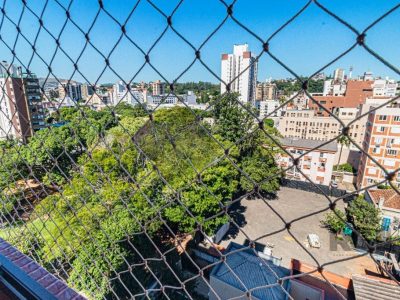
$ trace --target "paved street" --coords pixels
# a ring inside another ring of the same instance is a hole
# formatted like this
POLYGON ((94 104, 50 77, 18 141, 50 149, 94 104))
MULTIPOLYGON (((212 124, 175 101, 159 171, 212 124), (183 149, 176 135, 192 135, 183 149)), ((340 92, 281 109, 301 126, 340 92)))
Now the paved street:
MULTIPOLYGON (((318 212, 328 207, 329 203, 324 196, 313 193, 300 190, 282 187, 278 194, 278 199, 265 202, 261 199, 243 200, 240 208, 244 217, 241 231, 232 235, 228 235, 222 243, 225 247, 232 240, 238 243, 243 244, 246 239, 245 232, 250 239, 265 244, 269 243, 274 245, 272 255, 278 257, 282 257, 282 265, 289 267, 291 257, 312 265, 317 265, 307 252, 296 242, 295 237, 321 264, 356 255, 355 251, 345 251, 339 246, 337 251, 330 251, 330 235, 329 231, 321 226, 321 222, 327 212, 318 212), (308 247, 307 236, 310 233, 314 233, 319 236, 321 244, 321 248, 317 249, 308 247), (284 229, 285 224, 277 215, 277 213, 281 215, 284 220, 288 221, 296 219, 309 214, 316 213, 316 214, 292 223, 291 230, 293 237, 284 229)), ((349 276, 354 273, 364 273, 364 269, 377 270, 369 257, 363 257, 350 261, 342 262, 327 266, 327 270, 331 271, 338 274, 349 276)), ((340 201, 336 206, 343 210, 344 204, 340 201)))

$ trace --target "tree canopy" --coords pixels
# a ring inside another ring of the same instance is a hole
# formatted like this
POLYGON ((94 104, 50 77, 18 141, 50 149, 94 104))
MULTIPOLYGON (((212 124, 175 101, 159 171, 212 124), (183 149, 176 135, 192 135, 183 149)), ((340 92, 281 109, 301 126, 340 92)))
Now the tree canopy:
MULTIPOLYGON (((169 271, 165 262, 154 262, 154 270, 150 273, 151 264, 146 267, 143 263, 143 254, 154 257, 159 255, 156 248, 169 248, 165 236, 180 235, 194 234, 200 227, 206 235, 211 235, 230 218, 227 212, 230 202, 237 194, 274 193, 279 187, 278 169, 275 163, 273 150, 266 134, 276 135, 274 128, 267 121, 263 131, 258 128, 248 110, 238 105, 236 93, 219 97, 218 104, 212 112, 216 125, 207 125, 196 112, 183 107, 160 109, 150 114, 142 108, 123 104, 114 108, 115 114, 108 109, 96 112, 85 108, 63 108, 53 117, 55 122, 62 122, 63 126, 46 128, 33 136, 26 145, 15 142, 2 145, 2 163, 0 170, 2 189, 19 179, 33 178, 45 186, 52 186, 52 192, 33 203, 28 222, 23 226, 2 229, 1 235, 25 252, 32 253, 46 266, 56 272, 63 272, 70 284, 93 298, 110 298, 114 295, 129 297, 122 283, 129 286, 130 291, 140 293, 143 286, 150 286, 154 281, 153 273, 169 284, 179 284, 172 276, 165 276, 169 271), (122 281, 110 279, 129 270, 135 276, 136 282, 130 276, 122 276, 122 281)), ((9 214, 21 199, 15 196, 10 204, 7 197, 3 199, 3 213, 9 214)))

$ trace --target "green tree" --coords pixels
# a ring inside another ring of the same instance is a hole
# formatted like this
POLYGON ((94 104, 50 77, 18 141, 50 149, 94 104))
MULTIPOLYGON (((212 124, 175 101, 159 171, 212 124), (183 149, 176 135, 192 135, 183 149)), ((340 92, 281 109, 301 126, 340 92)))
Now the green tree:
POLYGON ((325 219, 322 222, 325 226, 329 228, 332 232, 338 235, 343 231, 346 226, 346 223, 342 220, 346 220, 346 216, 344 212, 338 209, 335 209, 335 212, 329 212, 329 213, 325 215, 325 219))
POLYGON ((351 173, 355 173, 355 171, 351 164, 347 163, 344 164, 338 165, 336 165, 334 166, 334 170, 341 171, 343 171, 351 173))
POLYGON ((349 215, 350 219, 355 227, 366 240, 371 241, 375 241, 380 231, 380 226, 381 221, 380 212, 374 205, 366 201, 362 195, 353 200, 350 204, 347 210, 347 214, 349 215))
POLYGON ((253 108, 249 107, 244 108, 238 104, 238 94, 234 93, 229 93, 222 96, 217 100, 214 111, 216 132, 224 140, 229 143, 235 143, 239 150, 238 155, 233 156, 241 168, 240 177, 239 182, 242 190, 249 193, 257 184, 260 192, 273 193, 279 188, 279 170, 275 163, 275 156, 277 153, 276 146, 270 137, 277 138, 278 134, 270 119, 264 120, 264 131, 260 129, 255 125, 253 116, 250 112, 254 112, 253 108))
POLYGON ((340 165, 342 153, 343 147, 344 146, 348 147, 350 145, 350 141, 348 137, 344 135, 341 135, 337 140, 340 145, 340 149, 338 162, 340 165))
POLYGON ((280 171, 278 167, 276 166, 274 158, 268 150, 258 147, 252 154, 244 158, 241 164, 242 169, 248 176, 248 177, 243 174, 241 175, 240 180, 241 187, 245 192, 249 192, 253 190, 254 186, 253 182, 257 184, 260 192, 269 193, 275 193, 279 188, 279 176, 280 171))

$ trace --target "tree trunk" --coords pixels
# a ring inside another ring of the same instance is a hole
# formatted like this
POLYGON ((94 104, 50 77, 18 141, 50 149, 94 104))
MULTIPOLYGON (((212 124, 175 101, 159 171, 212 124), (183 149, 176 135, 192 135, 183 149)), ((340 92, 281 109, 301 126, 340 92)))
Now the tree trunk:
POLYGON ((339 152, 338 166, 338 170, 339 172, 339 167, 341 163, 341 157, 342 153, 343 143, 341 143, 340 154, 339 152))

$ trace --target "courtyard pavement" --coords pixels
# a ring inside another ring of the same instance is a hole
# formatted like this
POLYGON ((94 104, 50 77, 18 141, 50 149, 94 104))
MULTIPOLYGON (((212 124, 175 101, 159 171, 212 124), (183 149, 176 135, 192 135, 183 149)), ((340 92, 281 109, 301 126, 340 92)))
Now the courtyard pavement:
MULTIPOLYGON (((265 245, 270 244, 274 245, 272 252, 273 256, 282 258, 282 266, 289 267, 292 257, 313 266, 317 265, 310 255, 297 243, 296 239, 322 264, 354 256, 360 253, 347 249, 343 250, 339 245, 336 251, 331 250, 330 243, 331 233, 320 224, 327 212, 319 212, 329 206, 328 200, 322 195, 300 190, 282 187, 275 200, 248 199, 242 200, 236 212, 236 217, 241 224, 240 230, 232 229, 221 243, 225 248, 231 240, 242 245, 247 238, 254 240, 265 245), (319 249, 308 247, 307 236, 310 232, 318 235, 321 245, 319 249), (277 212, 287 222, 315 212, 317 213, 292 223, 290 230, 293 236, 285 229, 285 223, 278 217, 277 212)), ((329 265, 325 267, 328 271, 348 277, 352 274, 365 274, 365 269, 376 271, 375 264, 369 256, 354 259, 329 265)), ((339 209, 344 209, 344 203, 340 201, 336 204, 339 209)))

